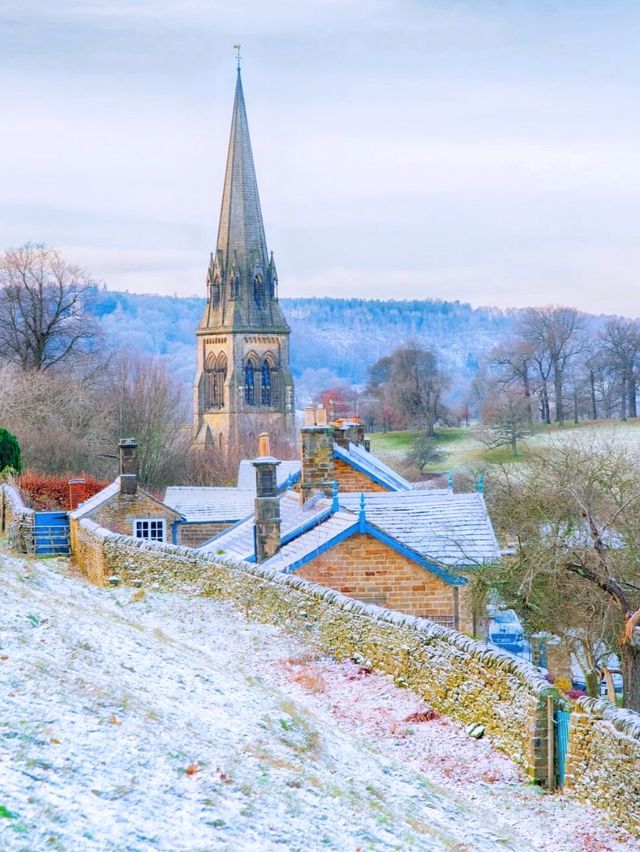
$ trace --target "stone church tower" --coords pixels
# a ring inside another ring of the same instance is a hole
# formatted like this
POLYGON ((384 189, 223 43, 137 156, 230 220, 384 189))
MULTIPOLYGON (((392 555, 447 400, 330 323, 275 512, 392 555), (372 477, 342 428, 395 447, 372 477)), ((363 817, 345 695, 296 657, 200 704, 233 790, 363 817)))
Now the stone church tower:
POLYGON ((207 277, 207 304, 197 330, 197 371, 194 387, 194 443, 198 445, 214 444, 223 449, 233 448, 243 437, 252 438, 261 431, 294 434, 294 395, 289 363, 289 329, 278 301, 278 281, 273 255, 268 253, 257 186, 239 66, 237 78, 216 251, 211 256, 207 277))

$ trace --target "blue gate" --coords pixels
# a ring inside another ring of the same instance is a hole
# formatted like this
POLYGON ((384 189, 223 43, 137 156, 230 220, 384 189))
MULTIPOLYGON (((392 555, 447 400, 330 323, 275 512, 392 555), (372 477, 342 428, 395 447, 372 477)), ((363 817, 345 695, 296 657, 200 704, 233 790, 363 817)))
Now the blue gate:
POLYGON ((563 788, 565 783, 565 771, 569 740, 570 718, 571 713, 557 708, 554 715, 556 739, 556 773, 557 783, 560 788, 563 788))
POLYGON ((67 513, 62 511, 34 512, 33 544, 35 555, 66 555, 70 554, 69 521, 67 513))

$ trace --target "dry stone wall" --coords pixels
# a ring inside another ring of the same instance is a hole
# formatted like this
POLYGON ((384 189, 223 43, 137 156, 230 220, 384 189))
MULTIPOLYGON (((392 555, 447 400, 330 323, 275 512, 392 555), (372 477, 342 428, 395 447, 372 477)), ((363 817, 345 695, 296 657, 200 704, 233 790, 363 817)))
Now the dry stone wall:
POLYGON ((310 646, 341 659, 354 658, 376 671, 391 675, 397 683, 413 690, 440 711, 464 723, 481 723, 496 745, 524 767, 532 777, 544 783, 547 779, 546 742, 547 696, 556 692, 530 665, 424 619, 368 605, 294 575, 286 575, 258 566, 223 561, 217 556, 174 545, 156 543, 110 533, 88 520, 81 520, 73 537, 77 543, 76 558, 82 570, 95 582, 106 583, 112 575, 124 583, 157 584, 166 589, 211 596, 233 602, 248 618, 274 624, 302 638, 310 646))
POLYGON ((17 488, 9 483, 1 483, 0 488, 0 531, 9 537, 12 545, 21 553, 31 552, 33 548, 34 511, 25 505, 21 495, 17 488))
POLYGON ((640 714, 619 709, 610 702, 600 699, 581 698, 577 701, 571 714, 569 748, 566 770, 566 785, 581 799, 593 802, 607 811, 615 820, 623 823, 636 834, 640 836, 640 714))

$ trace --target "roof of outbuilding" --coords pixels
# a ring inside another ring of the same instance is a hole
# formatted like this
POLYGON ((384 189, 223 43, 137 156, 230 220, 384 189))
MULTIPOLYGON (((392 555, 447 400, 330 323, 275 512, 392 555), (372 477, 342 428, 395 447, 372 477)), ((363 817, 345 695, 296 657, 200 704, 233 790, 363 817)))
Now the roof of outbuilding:
POLYGON ((167 487, 163 502, 184 516, 187 522, 233 523, 251 514, 254 508, 255 498, 255 491, 233 488, 211 487, 167 487))
MULTIPOLYGON (((115 497, 120 493, 120 477, 118 476, 114 481, 85 501, 79 504, 77 508, 69 513, 69 517, 74 519, 79 520, 87 515, 91 512, 115 497)), ((177 520, 182 517, 180 512, 173 507, 159 500, 138 487, 138 493, 159 506, 164 509, 168 509, 175 514, 177 520)))

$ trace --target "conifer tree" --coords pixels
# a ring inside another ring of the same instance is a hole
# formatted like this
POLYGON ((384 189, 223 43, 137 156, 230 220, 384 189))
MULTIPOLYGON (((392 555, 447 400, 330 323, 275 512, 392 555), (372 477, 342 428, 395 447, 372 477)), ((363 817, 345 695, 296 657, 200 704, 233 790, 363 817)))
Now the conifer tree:
POLYGON ((5 428, 0 427, 0 474, 8 468, 18 473, 22 471, 22 460, 20 447, 16 437, 5 428))

